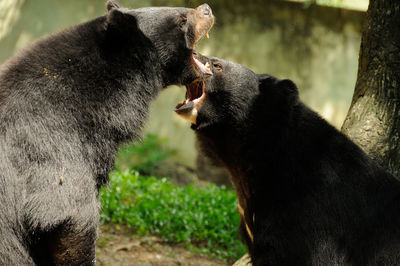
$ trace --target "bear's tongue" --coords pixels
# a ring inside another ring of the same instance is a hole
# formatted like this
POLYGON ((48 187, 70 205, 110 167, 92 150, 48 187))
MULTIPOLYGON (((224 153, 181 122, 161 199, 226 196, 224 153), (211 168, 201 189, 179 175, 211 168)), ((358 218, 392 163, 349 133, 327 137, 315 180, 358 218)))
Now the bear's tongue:
POLYGON ((185 100, 184 102, 179 104, 175 107, 175 111, 181 111, 185 109, 189 109, 194 107, 194 105, 198 103, 204 96, 204 86, 203 81, 197 80, 199 81, 195 81, 190 84, 186 85, 186 90, 187 88, 185 100))

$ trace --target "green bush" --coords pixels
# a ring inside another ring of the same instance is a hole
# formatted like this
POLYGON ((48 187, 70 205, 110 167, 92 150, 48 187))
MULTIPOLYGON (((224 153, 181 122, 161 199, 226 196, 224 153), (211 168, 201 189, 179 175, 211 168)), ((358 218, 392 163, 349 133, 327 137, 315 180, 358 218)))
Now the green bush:
POLYGON ((174 243, 181 243, 195 250, 225 259, 232 260, 239 258, 245 251, 244 245, 240 242, 237 230, 239 223, 239 216, 236 210, 237 200, 234 191, 212 185, 202 188, 191 185, 183 187, 168 182, 166 178, 161 179, 140 176, 137 172, 123 171, 110 174, 111 185, 102 189, 100 193, 103 209, 100 220, 104 223, 117 223, 125 225, 136 230, 138 234, 157 234, 167 241, 174 243))
POLYGON ((129 168, 137 171, 143 175, 154 175, 154 171, 158 166, 161 161, 176 154, 177 151, 167 146, 167 139, 164 139, 152 134, 147 134, 141 142, 136 142, 127 144, 122 146, 119 150, 116 160, 116 169, 124 170, 129 168))

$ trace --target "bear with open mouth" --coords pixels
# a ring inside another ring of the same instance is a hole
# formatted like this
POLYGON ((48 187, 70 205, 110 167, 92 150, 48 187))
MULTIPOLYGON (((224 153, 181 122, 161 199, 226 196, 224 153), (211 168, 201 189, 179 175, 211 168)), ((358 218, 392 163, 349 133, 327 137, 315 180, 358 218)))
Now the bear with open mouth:
POLYGON ((380 167, 349 139, 301 102, 296 85, 291 80, 281 80, 270 75, 258 74, 236 63, 197 54, 197 58, 214 73, 210 79, 199 79, 186 86, 186 99, 174 109, 176 113, 190 122, 204 153, 226 167, 230 174, 239 200, 238 208, 241 216, 240 229, 254 265, 398 265, 400 261, 400 182, 380 167))
POLYGON ((113 169, 115 154, 120 143, 138 137, 144 120, 147 115, 150 103, 163 88, 172 84, 186 84, 212 73, 192 55, 197 42, 207 35, 215 20, 211 9, 206 3, 194 9, 190 8, 153 7, 134 9, 125 8, 111 0, 107 4, 107 13, 86 23, 74 26, 38 40, 0 66, 0 265, 95 265, 95 246, 100 207, 98 191, 100 186, 108 182, 108 174, 113 169))

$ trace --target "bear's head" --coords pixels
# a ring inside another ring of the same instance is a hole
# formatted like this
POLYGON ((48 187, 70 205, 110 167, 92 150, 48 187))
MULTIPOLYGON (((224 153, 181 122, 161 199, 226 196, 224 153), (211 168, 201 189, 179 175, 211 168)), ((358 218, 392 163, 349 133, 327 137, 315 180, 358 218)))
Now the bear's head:
POLYGON ((151 61, 154 67, 153 69, 159 70, 164 86, 175 84, 186 84, 191 82, 197 78, 204 78, 212 74, 210 70, 203 65, 200 61, 193 57, 193 53, 196 43, 206 35, 208 38, 208 33, 214 22, 214 17, 211 9, 206 3, 194 9, 188 8, 153 7, 133 9, 129 9, 122 7, 114 0, 107 1, 107 11, 105 29, 109 40, 112 44, 111 50, 124 49, 123 45, 130 46, 135 45, 135 52, 138 61, 151 61), (148 58, 146 53, 149 49, 153 49, 156 53, 156 58, 148 58))
POLYGON ((197 54, 197 59, 205 63, 211 69, 213 76, 207 79, 199 79, 187 85, 186 98, 184 102, 176 106, 175 112, 182 117, 192 123, 192 129, 199 131, 209 128, 217 128, 221 131, 229 130, 233 131, 242 129, 257 124, 258 129, 264 127, 259 123, 280 123, 289 118, 291 112, 298 101, 298 91, 296 85, 291 81, 286 79, 282 80, 276 78, 265 74, 257 74, 242 65, 232 62, 213 57, 207 57, 197 54))

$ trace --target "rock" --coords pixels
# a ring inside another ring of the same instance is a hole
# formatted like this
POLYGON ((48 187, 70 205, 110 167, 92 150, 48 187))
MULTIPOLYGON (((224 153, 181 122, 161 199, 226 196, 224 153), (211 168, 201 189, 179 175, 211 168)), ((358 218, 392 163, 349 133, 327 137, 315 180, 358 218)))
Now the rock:
POLYGON ((228 188, 232 188, 232 183, 229 176, 228 172, 220 165, 218 165, 206 156, 199 148, 196 143, 196 148, 198 152, 196 163, 196 172, 198 179, 210 182, 219 185, 224 185, 228 188))
POLYGON ((246 254, 232 265, 233 266, 252 266, 251 260, 247 252, 246 254))
POLYGON ((159 177, 168 177, 168 180, 179 185, 186 185, 194 183, 198 180, 194 169, 190 167, 173 160, 166 160, 161 161, 154 170, 153 168, 154 174, 153 172, 154 176, 159 177))

